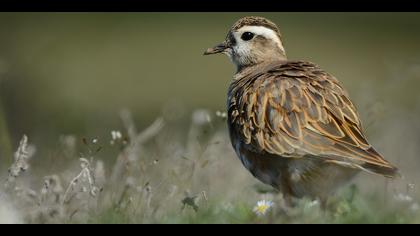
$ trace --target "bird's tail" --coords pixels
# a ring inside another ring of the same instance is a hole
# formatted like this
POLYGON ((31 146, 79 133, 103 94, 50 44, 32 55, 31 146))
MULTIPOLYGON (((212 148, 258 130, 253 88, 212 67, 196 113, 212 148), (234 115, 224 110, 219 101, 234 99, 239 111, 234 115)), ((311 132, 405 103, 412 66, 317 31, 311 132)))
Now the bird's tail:
POLYGON ((389 178, 394 178, 401 177, 401 175, 399 172, 398 168, 395 167, 391 165, 387 166, 383 166, 369 163, 366 163, 362 165, 362 168, 370 172, 372 172, 376 174, 382 175, 389 178))

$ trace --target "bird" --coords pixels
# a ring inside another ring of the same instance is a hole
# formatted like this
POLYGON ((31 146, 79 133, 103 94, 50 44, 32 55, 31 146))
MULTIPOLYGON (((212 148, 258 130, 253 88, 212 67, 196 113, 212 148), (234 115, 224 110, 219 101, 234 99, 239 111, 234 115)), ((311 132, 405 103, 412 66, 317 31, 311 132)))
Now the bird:
POLYGON ((377 152, 367 140, 358 112, 348 93, 338 79, 315 64, 304 60, 289 60, 286 55, 281 33, 277 25, 266 18, 255 16, 248 16, 240 19, 232 26, 223 42, 206 50, 203 55, 226 54, 236 67, 236 71, 230 83, 227 96, 227 123, 232 146, 243 165, 255 178, 281 192, 287 204, 291 206, 298 199, 306 197, 319 201, 325 205, 329 197, 352 180, 359 173, 365 171, 392 179, 400 175, 398 169, 377 152))

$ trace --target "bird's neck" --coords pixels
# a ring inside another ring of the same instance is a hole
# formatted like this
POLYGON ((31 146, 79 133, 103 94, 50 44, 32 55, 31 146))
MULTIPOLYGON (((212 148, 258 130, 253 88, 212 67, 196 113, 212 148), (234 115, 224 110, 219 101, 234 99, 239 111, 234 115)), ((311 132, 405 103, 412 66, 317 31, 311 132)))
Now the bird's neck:
POLYGON ((288 61, 285 55, 281 57, 278 57, 274 59, 262 61, 257 63, 245 65, 237 65, 237 70, 235 74, 234 78, 241 78, 241 77, 255 73, 259 73, 265 71, 272 66, 286 63, 288 61))

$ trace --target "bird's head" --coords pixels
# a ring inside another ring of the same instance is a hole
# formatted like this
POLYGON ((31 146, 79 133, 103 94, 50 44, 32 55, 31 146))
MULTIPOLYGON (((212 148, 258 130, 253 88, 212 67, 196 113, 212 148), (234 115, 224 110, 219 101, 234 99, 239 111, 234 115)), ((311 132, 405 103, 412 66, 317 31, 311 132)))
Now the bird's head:
POLYGON ((204 55, 208 55, 222 53, 226 54, 237 67, 238 71, 245 67, 255 65, 264 62, 268 62, 286 59, 286 55, 281 38, 280 32, 277 26, 269 20, 262 17, 249 16, 239 19, 232 27, 229 31, 225 40, 221 43, 212 48, 208 48, 204 53, 204 55))

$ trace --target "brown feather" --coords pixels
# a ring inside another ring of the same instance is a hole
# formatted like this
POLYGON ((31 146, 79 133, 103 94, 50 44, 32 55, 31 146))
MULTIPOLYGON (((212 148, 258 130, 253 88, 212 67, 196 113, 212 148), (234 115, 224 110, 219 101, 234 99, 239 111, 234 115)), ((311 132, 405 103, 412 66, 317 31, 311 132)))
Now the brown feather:
POLYGON ((242 137, 250 145, 249 150, 261 150, 279 157, 303 158, 307 156, 313 156, 338 165, 344 165, 374 171, 388 176, 392 173, 396 173, 396 168, 391 165, 378 153, 373 149, 364 136, 356 108, 349 99, 346 92, 335 78, 324 71, 314 64, 301 61, 290 61, 262 66, 259 71, 248 72, 244 71, 232 82, 229 92, 229 111, 231 131, 235 137, 242 137), (250 122, 244 123, 238 122, 237 116, 243 116, 250 122), (245 114, 240 112, 245 110, 245 114))

